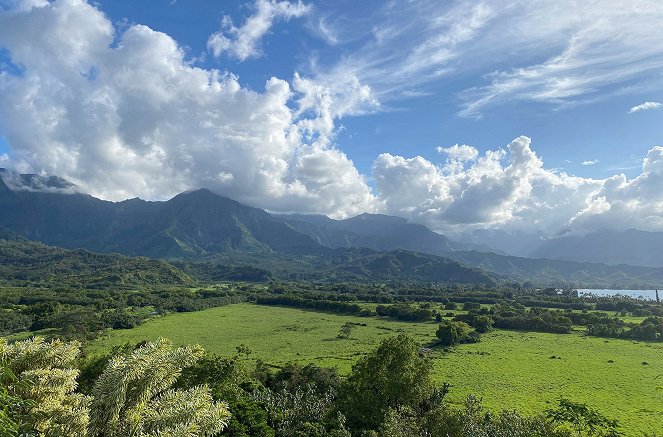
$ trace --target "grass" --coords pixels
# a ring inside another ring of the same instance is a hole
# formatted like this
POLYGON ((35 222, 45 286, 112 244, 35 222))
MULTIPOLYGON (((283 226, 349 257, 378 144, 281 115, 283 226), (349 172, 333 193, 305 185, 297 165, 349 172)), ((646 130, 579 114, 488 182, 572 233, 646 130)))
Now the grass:
MULTIPOLYGON (((578 333, 563 335, 506 331, 496 331, 483 336, 479 344, 461 345, 450 352, 435 354, 434 376, 437 381, 451 383, 450 400, 458 404, 470 393, 483 397, 485 405, 492 410, 515 409, 530 413, 538 413, 555 405, 555 400, 561 397, 588 404, 610 418, 618 419, 626 436, 663 431, 663 390, 656 388, 663 385, 663 376, 655 380, 656 375, 663 374, 663 345, 622 340, 585 337, 578 333)), ((345 316, 287 308, 239 304, 190 313, 173 314, 151 320, 134 329, 113 331, 87 346, 90 352, 108 350, 112 345, 166 337, 178 345, 199 343, 209 351, 227 356, 234 353, 236 345, 245 344, 253 351, 252 357, 276 365, 293 361, 337 368, 341 374, 347 374, 356 359, 373 348, 384 338, 405 332, 424 344, 435 340, 436 323, 415 323, 345 316), (349 339, 338 339, 337 335, 345 322, 357 323, 349 339)))
POLYGON ((197 312, 173 314, 149 320, 135 329, 112 331, 89 345, 87 349, 91 352, 106 350, 115 345, 165 337, 170 339, 177 345, 199 343, 208 351, 227 356, 234 353, 237 346, 244 344, 252 350, 252 357, 276 365, 284 364, 291 361, 305 363, 314 362, 321 366, 336 367, 342 375, 348 373, 357 357, 374 348, 381 339, 405 332, 425 343, 435 340, 436 324, 391 321, 371 318, 345 316, 287 308, 239 304, 197 312), (349 339, 337 339, 341 326, 347 322, 356 323, 349 339))

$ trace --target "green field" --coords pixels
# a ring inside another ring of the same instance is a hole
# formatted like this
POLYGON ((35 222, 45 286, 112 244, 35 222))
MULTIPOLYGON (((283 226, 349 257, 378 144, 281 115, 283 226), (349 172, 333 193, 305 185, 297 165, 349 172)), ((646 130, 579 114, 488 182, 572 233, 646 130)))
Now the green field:
MULTIPOLYGON (((437 380, 449 382, 452 387, 451 402, 460 402, 469 392, 482 397, 489 408, 497 410, 507 408, 533 413, 550 407, 559 396, 586 403, 608 416, 619 420, 626 435, 640 435, 644 432, 663 432, 663 390, 656 388, 663 385, 663 376, 655 380, 656 375, 663 375, 663 345, 620 340, 585 337, 577 333, 564 335, 497 331, 483 336, 481 343, 460 346, 448 353, 435 353, 435 376, 437 380)), ((90 352, 106 350, 113 345, 167 336, 177 345, 200 343, 206 350, 227 356, 234 353, 236 345, 245 344, 253 351, 252 357, 276 365, 292 361, 304 363, 313 362, 321 366, 335 367, 344 375, 357 358, 377 345, 381 339, 403 332, 410 334, 423 344, 435 340, 436 323, 415 323, 336 315, 295 309, 242 304, 210 309, 199 312, 173 314, 148 321, 135 329, 113 331, 87 346, 90 352), (337 339, 341 326, 347 321, 367 325, 355 327, 349 339, 337 339)))

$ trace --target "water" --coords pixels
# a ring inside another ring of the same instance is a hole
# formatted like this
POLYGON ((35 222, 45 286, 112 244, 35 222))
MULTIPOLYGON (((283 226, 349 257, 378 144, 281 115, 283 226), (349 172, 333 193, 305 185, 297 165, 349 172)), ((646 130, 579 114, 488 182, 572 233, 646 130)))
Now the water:
MULTIPOLYGON (((619 295, 634 298, 646 300, 656 300, 656 290, 625 290, 603 289, 578 289, 579 296, 591 294, 592 295, 604 297, 615 296, 619 295)), ((663 299, 663 290, 659 290, 659 296, 663 299)))

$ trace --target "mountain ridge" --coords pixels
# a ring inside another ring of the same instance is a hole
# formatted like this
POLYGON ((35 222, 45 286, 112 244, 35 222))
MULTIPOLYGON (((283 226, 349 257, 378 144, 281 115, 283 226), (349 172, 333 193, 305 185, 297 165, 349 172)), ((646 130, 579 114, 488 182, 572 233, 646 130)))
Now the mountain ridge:
POLYGON ((529 253, 527 257, 554 259, 581 262, 598 262, 610 265, 617 265, 622 264, 658 268, 663 266, 663 232, 649 232, 632 229, 622 231, 612 230, 601 230, 581 235, 570 235, 547 239, 535 249, 529 253))
POLYGON ((663 270, 588 264, 558 260, 521 258, 486 252, 462 250, 468 246, 455 245, 447 238, 421 225, 412 224, 401 218, 374 214, 365 214, 344 220, 336 220, 323 216, 289 216, 269 214, 264 210, 247 206, 204 189, 193 190, 181 193, 166 201, 150 202, 135 198, 119 202, 104 201, 82 193, 5 190, 0 183, 0 225, 21 237, 69 249, 82 248, 97 253, 119 253, 129 256, 146 256, 159 259, 174 259, 206 260, 226 253, 231 258, 241 254, 251 254, 255 266, 259 266, 268 258, 279 259, 283 268, 291 268, 293 259, 299 259, 304 270, 317 263, 333 276, 372 278, 385 277, 402 279, 410 275, 440 280, 453 277, 450 270, 446 276, 437 276, 433 269, 455 269, 467 278, 476 274, 461 269, 480 269, 483 275, 480 280, 510 279, 547 284, 571 283, 626 287, 645 284, 656 286, 663 281, 663 270), (333 266, 326 257, 333 256, 336 250, 345 249, 347 254, 362 246, 374 252, 354 253, 348 261, 355 262, 349 271, 332 273, 333 266), (414 268, 401 260, 411 257, 395 251, 416 253, 422 266, 414 268), (372 274, 375 269, 383 269, 383 276, 372 274))

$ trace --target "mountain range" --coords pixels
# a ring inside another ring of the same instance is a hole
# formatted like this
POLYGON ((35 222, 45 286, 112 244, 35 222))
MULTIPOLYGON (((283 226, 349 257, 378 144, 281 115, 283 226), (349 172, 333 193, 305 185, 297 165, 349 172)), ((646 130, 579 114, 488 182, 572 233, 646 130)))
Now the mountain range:
POLYGON ((529 253, 529 257, 538 258, 547 258, 586 262, 598 262, 613 265, 623 264, 640 266, 655 267, 663 267, 663 232, 648 232, 632 229, 620 231, 616 230, 602 230, 583 235, 572 235, 546 239, 535 249, 529 253))
POLYGON ((71 191, 71 185, 59 178, 52 179, 54 187, 44 190, 34 186, 33 177, 12 178, 25 183, 25 187, 9 186, 3 182, 8 172, 0 173, 0 226, 25 238, 58 247, 170 260, 181 260, 267 266, 285 274, 289 270, 302 272, 309 276, 315 273, 330 278, 383 280, 388 279, 492 283, 496 280, 531 281, 538 284, 574 284, 610 287, 656 286, 663 281, 663 269, 622 265, 610 266, 605 263, 576 262, 564 259, 556 253, 544 259, 532 259, 495 253, 485 246, 456 242, 422 225, 410 223, 401 218, 376 214, 364 214, 344 220, 335 220, 319 215, 277 215, 244 205, 204 189, 182 193, 165 202, 149 202, 137 198, 118 202, 109 202, 71 191))

